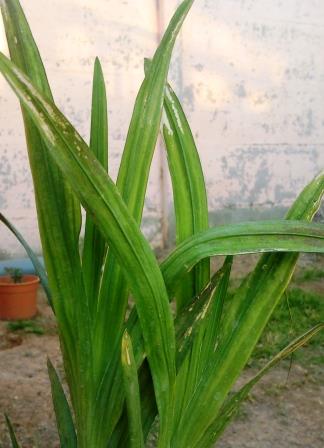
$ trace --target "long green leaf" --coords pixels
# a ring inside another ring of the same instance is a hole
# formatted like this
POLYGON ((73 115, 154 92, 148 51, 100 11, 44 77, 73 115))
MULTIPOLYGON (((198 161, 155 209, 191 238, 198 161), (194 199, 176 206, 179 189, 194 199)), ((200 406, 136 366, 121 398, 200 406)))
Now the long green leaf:
POLYGON ((239 409, 241 404, 247 397, 251 390, 260 380, 266 373, 284 359, 303 346, 320 331, 324 329, 324 324, 318 324, 310 330, 290 343, 289 345, 282 350, 274 357, 250 380, 238 392, 234 393, 232 397, 230 397, 221 409, 219 415, 203 435, 195 447, 196 448, 204 447, 205 448, 212 447, 222 434, 225 429, 235 416, 239 409))
MULTIPOLYGON (((42 241, 45 247, 44 251, 46 265, 48 264, 51 271, 58 272, 55 263, 55 256, 51 257, 47 254, 54 252, 53 247, 60 248, 62 242, 67 248, 65 260, 69 260, 68 253, 74 252, 80 228, 80 210, 72 197, 70 189, 63 180, 62 176, 56 167, 50 167, 46 144, 24 108, 22 108, 25 126, 29 157, 35 186, 36 203, 39 218, 42 241), (60 212, 65 209, 65 213, 60 212)), ((43 65, 37 48, 25 17, 18 0, 5 0, 0 3, 11 58, 18 67, 27 75, 46 97, 52 100, 52 96, 43 65)))
MULTIPOLYGON (((286 254, 286 256, 265 254, 260 259, 252 275, 239 288, 236 293, 231 306, 227 311, 223 332, 223 339, 226 339, 226 333, 231 332, 232 322, 237 321, 237 316, 241 314, 243 308, 255 298, 258 302, 262 300, 256 297, 262 296, 271 303, 277 302, 285 290, 286 282, 291 278, 298 258, 298 254, 286 254), (266 280, 270 277, 269 281, 266 280)), ((305 187, 288 212, 286 219, 291 220, 298 220, 311 221, 319 207, 324 193, 324 172, 317 176, 305 187)))
MULTIPOLYGON (((171 177, 173 193, 176 225, 176 245, 194 234, 208 228, 208 210, 205 183, 199 157, 192 133, 184 112, 178 99, 171 87, 167 85, 165 90, 163 116, 162 114, 161 130, 167 151, 169 169, 171 177)), ((201 334, 196 336, 194 344, 191 346, 192 352, 183 368, 178 374, 176 396, 175 423, 181 413, 182 407, 186 405, 186 397, 190 397, 194 388, 200 367, 200 355, 204 331, 204 325, 200 326, 201 334)), ((210 264, 209 259, 204 259, 191 270, 187 275, 182 278, 175 295, 178 312, 206 285, 210 277, 210 264)), ((147 75, 151 67, 151 61, 146 59, 144 64, 147 75)))
POLYGON ((15 65, 10 62, 4 55, 0 54, 0 70, 24 105, 46 141, 51 155, 66 177, 85 208, 93 214, 95 222, 102 232, 122 267, 125 276, 131 286, 140 320, 145 342, 145 346, 153 377, 161 421, 162 434, 167 440, 169 436, 173 404, 173 393, 175 374, 175 347, 173 323, 163 279, 153 252, 130 214, 115 185, 80 136, 54 104, 48 102, 15 65))
MULTIPOLYGON (((175 320, 177 353, 177 366, 179 370, 186 355, 191 348, 194 342, 195 336, 212 311, 215 300, 219 294, 214 294, 217 287, 227 273, 229 265, 225 264, 220 270, 215 273, 208 284, 177 316, 175 320)), ((136 312, 132 311, 127 323, 127 330, 136 342, 134 347, 137 369, 141 366, 140 373, 142 408, 142 413, 143 429, 146 436, 156 416, 157 411, 152 390, 152 381, 148 367, 145 362, 143 364, 144 356, 144 346, 141 334, 138 329, 136 312)), ((109 443, 111 447, 127 446, 128 435, 127 430, 128 421, 124 412, 116 429, 109 443)), ((121 385, 118 381, 118 375, 114 374, 116 378, 115 387, 116 394, 121 394, 120 390, 121 385)))
POLYGON ((195 266, 198 262, 204 258, 219 255, 232 255, 265 252, 300 252, 323 253, 324 249, 324 226, 321 224, 316 224, 302 223, 298 221, 290 221, 283 220, 279 221, 250 222, 217 227, 195 235, 182 243, 172 252, 162 264, 161 267, 168 290, 172 293, 183 275, 195 266))
MULTIPOLYGON (((211 316, 212 310, 215 310, 221 303, 219 299, 219 287, 224 275, 226 278, 232 266, 226 263, 224 266, 213 275, 211 280, 207 285, 177 316, 175 320, 177 347, 177 367, 179 368, 182 364, 190 348, 193 344, 196 336, 199 332, 201 328, 209 318, 211 316)), ((217 313, 214 317, 217 321, 217 313)))
MULTIPOLYGON (((191 344, 191 350, 186 359, 180 355, 186 355, 185 350, 179 352, 177 358, 177 365, 181 367, 177 376, 176 385, 176 392, 177 412, 175 417, 176 421, 175 428, 180 420, 183 412, 191 398, 202 374, 211 357, 215 352, 219 339, 219 332, 224 302, 225 300, 232 264, 232 257, 226 257, 223 267, 213 276, 217 276, 217 288, 203 308, 198 311, 195 310, 195 305, 191 305, 188 310, 195 318, 193 326, 189 321, 186 327, 186 335, 190 336, 184 339, 184 344, 188 339, 191 344)), ((197 306, 202 307, 198 301, 197 306)))
MULTIPOLYGON (((168 161, 172 184, 176 222, 176 243, 178 244, 198 232, 208 229, 208 212, 207 199, 204 179, 198 154, 192 134, 188 123, 179 101, 171 87, 167 84, 164 100, 164 112, 162 122, 162 131, 167 151, 168 161)), ((204 287, 209 280, 210 271, 208 258, 195 267, 191 273, 182 280, 180 290, 176 293, 177 308, 181 309, 186 303, 204 287)))
POLYGON ((15 236, 24 248, 30 259, 33 265, 36 272, 40 279, 48 300, 50 306, 52 306, 50 290, 49 291, 48 278, 46 272, 43 266, 39 260, 37 256, 18 230, 15 227, 1 212, 0 214, 0 219, 3 223, 15 236))
MULTIPOLYGON (((194 446, 198 442, 199 434, 203 434, 216 417, 229 391, 247 362, 261 334, 275 307, 288 285, 296 263, 298 254, 290 253, 281 253, 279 254, 266 254, 262 256, 253 274, 249 276, 233 299, 225 317, 221 336, 217 351, 211 359, 187 408, 182 417, 182 423, 178 425, 174 440, 179 442, 179 447, 186 447, 194 446)), ((311 220, 318 208, 324 191, 324 175, 320 174, 302 191, 288 214, 288 218, 311 220)), ((323 235, 324 225, 318 225, 319 232, 323 235)), ((295 221, 286 221, 288 225, 295 221)))
MULTIPOLYGON (((117 181, 117 186, 121 194, 136 222, 140 224, 150 168, 159 129, 163 103, 164 91, 171 55, 175 41, 184 20, 194 0, 185 0, 179 6, 172 19, 153 58, 150 72, 145 78, 137 96, 122 158, 117 181)), ((109 358, 120 359, 114 352, 120 348, 110 345, 114 335, 120 333, 122 330, 127 304, 129 286, 125 280, 120 267, 113 254, 108 254, 105 270, 102 281, 98 311, 98 316, 106 316, 98 321, 95 346, 104 353, 98 356, 99 360, 104 359, 109 363, 109 358), (111 346, 113 350, 108 351, 111 346)), ((106 378, 107 388, 113 382, 114 378, 106 378)), ((110 411, 115 415, 116 411, 114 406, 110 411)), ((107 372, 107 367, 99 365, 99 371, 104 367, 107 372)))
POLYGON ((141 414, 140 394, 137 373, 137 369, 132 346, 131 340, 126 330, 122 339, 122 344, 121 357, 122 361, 124 385, 128 417, 129 443, 130 448, 139 448, 144 447, 144 441, 142 427, 141 414))
MULTIPOLYGON (((204 256, 208 256, 226 253, 223 244, 224 240, 227 248, 228 243, 227 238, 236 240, 240 234, 240 249, 236 246, 232 248, 231 253, 245 253, 248 246, 250 251, 260 251, 260 236, 267 234, 264 232, 274 228, 273 222, 266 223, 251 223, 233 226, 230 228, 224 229, 220 228, 211 230, 188 240, 189 247, 193 247, 192 251, 187 249, 186 245, 178 247, 175 251, 183 255, 182 260, 178 263, 178 257, 173 254, 163 262, 161 268, 170 292, 176 279, 183 270, 182 262, 185 266, 184 272, 190 268, 204 256), (250 237, 254 235, 254 244, 257 244, 252 249, 250 237), (246 247, 244 243, 246 237, 248 239, 246 247), (208 236, 208 244, 206 244, 206 236, 208 236)), ((276 233, 268 233, 266 239, 262 239, 264 246, 263 250, 313 250, 323 252, 323 243, 324 231, 322 225, 308 225, 304 223, 294 222, 276 221, 276 233), (311 245, 306 248, 303 234, 312 233, 315 238, 311 245), (289 234, 295 234, 289 240, 282 236, 289 234), (265 246, 272 243, 272 248, 265 246), (299 246, 299 239, 303 240, 299 246), (297 236, 297 230, 298 228, 299 236, 297 236), (316 239, 320 235, 320 240, 316 239)), ((254 321, 250 324, 249 329, 254 327, 254 321)), ((136 319, 132 326, 136 329, 136 319)), ((283 253, 278 255, 282 257, 287 255, 283 253)), ((134 313, 130 315, 134 322, 134 313)), ((217 378, 216 373, 213 373, 213 378, 217 378)), ((140 348, 140 344, 137 343, 135 347, 140 348)), ((209 402, 204 402, 207 406, 209 402)), ((129 329, 130 333, 133 329, 129 329)), ((181 432, 179 435, 181 439, 181 432)))
POLYGON ((5 418, 6 422, 9 432, 12 448, 20 448, 20 446, 17 440, 13 426, 8 416, 5 413, 5 418))
MULTIPOLYGON (((184 20, 194 0, 184 0, 180 5, 174 15, 153 58, 150 72, 145 78, 139 91, 135 104, 117 179, 117 186, 121 194, 136 222, 140 225, 149 172, 159 130, 166 81, 172 50, 177 36, 184 20)), ((98 350, 99 365, 97 369, 101 372, 105 371, 103 381, 108 389, 113 387, 115 378, 108 373, 115 370, 110 364, 119 361, 119 345, 110 343, 116 334, 121 333, 126 311, 129 287, 122 274, 121 268, 114 255, 110 253, 107 258, 106 265, 102 280, 98 310, 98 316, 105 316, 105 320, 99 318, 95 336, 95 345, 98 350), (101 361, 105 359, 105 365, 101 361)), ((106 420, 110 422, 118 415, 116 411, 116 403, 110 402, 108 407, 106 420)), ((162 418, 161 423, 162 427, 166 427, 162 418)), ((161 430, 168 432, 170 428, 161 430)))
MULTIPOLYGON (((141 400, 141 416, 144 440, 146 440, 156 416, 158 412, 154 398, 154 389, 149 367, 145 361, 139 371, 140 392, 141 400)), ((114 448, 125 447, 129 445, 129 436, 130 438, 126 405, 123 412, 108 443, 109 448, 114 448)))
POLYGON ((59 378, 55 369, 50 360, 48 358, 47 364, 52 394, 53 402, 56 418, 58 432, 60 439, 60 443, 62 448, 77 448, 77 438, 75 430, 72 416, 69 405, 66 398, 64 391, 59 378))
POLYGON ((223 314, 224 306, 228 292, 229 283, 233 260, 233 256, 227 256, 222 269, 222 276, 219 287, 216 292, 216 296, 213 302, 209 317, 206 323, 201 350, 200 359, 200 366, 199 377, 208 364, 211 358, 217 349, 221 333, 221 324, 224 317, 223 314))
MULTIPOLYGON (((86 426, 84 420, 89 400, 85 396, 88 392, 87 385, 92 372, 90 323, 86 296, 83 285, 78 241, 81 223, 80 205, 64 179, 58 167, 53 164, 50 158, 46 142, 28 114, 23 104, 22 109, 30 164, 33 178, 38 220, 45 264, 48 275, 53 304, 58 321, 61 344, 64 353, 65 367, 73 401, 77 411, 77 420, 80 434, 86 426)), ((26 74, 43 96, 51 102, 52 96, 40 55, 21 7, 18 0, 2 0, 1 9, 11 58, 20 69, 22 73, 26 74)))
MULTIPOLYGON (((90 311, 93 316, 96 309, 102 273, 102 268, 106 252, 106 242, 100 230, 96 227, 90 214, 87 213, 86 220, 83 252, 82 265, 83 274, 88 298, 90 311)), ((108 129, 107 104, 105 84, 101 66, 98 57, 95 62, 93 80, 92 105, 91 120, 90 149, 107 172, 108 169, 108 129)))
MULTIPOLYGON (((117 180, 117 186, 121 194, 136 222, 140 225, 151 163, 159 131, 167 75, 172 52, 176 38, 187 15, 193 3, 193 0, 184 0, 179 6, 172 19, 153 58, 150 70, 143 82, 137 96, 122 158, 117 180)), ((114 333, 120 331, 123 323, 126 305, 128 287, 125 283, 120 268, 113 256, 109 256, 107 260, 106 269, 104 274, 98 313, 107 316, 107 327, 113 329, 114 333), (112 321, 111 315, 115 316, 112 321)), ((100 327, 98 341, 102 338, 100 327)))
MULTIPOLYGON (((322 196, 323 186, 321 182, 319 182, 319 178, 316 178, 310 185, 306 187, 305 191, 308 192, 306 196, 304 191, 299 198, 300 203, 305 205, 306 202, 310 208, 311 207, 313 211, 311 215, 315 212, 313 208, 320 206, 318 198, 322 196), (312 200, 310 199, 312 196, 312 200)), ((166 279, 166 283, 172 285, 175 280, 177 274, 173 275, 171 271, 171 268, 169 272, 168 265, 168 259, 170 262, 169 258, 162 263, 162 270, 164 274, 166 279), (168 273, 172 275, 167 276, 168 273)), ((131 313, 131 318, 132 322, 131 326, 128 330, 131 334, 137 327, 135 313, 131 313)), ((286 285, 289 281, 289 275, 287 279, 285 274, 280 282, 276 276, 272 278, 269 282, 269 288, 271 284, 275 285, 274 280, 279 281, 279 283, 286 282, 286 285)), ((276 257, 276 261, 280 266, 280 261, 277 257, 296 257, 296 254, 285 254, 281 253, 279 254, 268 255, 271 256, 276 257)), ((139 338, 137 339, 136 348, 141 351, 141 346, 139 338)), ((319 226, 316 226, 316 229, 321 231, 322 236, 323 234, 323 227, 319 226)), ((250 323, 249 329, 254 327, 254 323, 250 323)), ((261 285, 264 281, 264 278, 262 276, 260 281, 261 285)), ((197 261, 196 254, 193 254, 195 261, 197 261)), ((190 260, 190 264, 186 267, 189 269, 192 264, 190 260)), ((282 221, 279 221, 278 224, 286 224, 282 221)), ((216 229, 214 230, 216 234, 220 231, 216 229)), ((217 378, 216 372, 212 377, 217 378)), ((197 250, 200 254, 200 249, 198 246, 197 250)), ((188 263, 188 258, 183 262, 188 263)), ((259 226, 260 224, 256 223, 253 225, 259 226)), ((218 246, 217 241, 214 245, 218 246)), ((243 229, 246 225, 242 225, 243 229)), ((278 245, 282 242, 278 241, 278 245)), ((142 359, 139 355, 138 359, 142 359)), ((169 289, 172 290, 172 289, 169 285, 169 289)), ((132 335, 132 339, 135 340, 135 339, 132 335)), ((176 260, 177 256, 173 258, 176 260)), ((244 339, 241 341, 244 342, 244 339)), ((216 249, 217 252, 217 246, 216 249)), ((180 435, 181 438, 181 432, 180 435)))
MULTIPOLYGON (((196 233, 208 229, 208 210, 206 189, 200 160, 192 133, 184 112, 176 95, 169 85, 166 86, 164 101, 164 111, 162 121, 162 133, 167 151, 169 169, 171 177, 174 203, 176 226, 176 243, 179 244, 196 233)), ((201 349, 207 320, 203 320, 204 325, 200 325, 200 332, 195 335, 194 343, 191 347, 191 352, 178 375, 177 381, 176 394, 175 425, 180 417, 183 408, 192 394, 200 371, 201 349)), ((210 262, 207 257, 199 263, 186 275, 182 278, 175 293, 175 298, 178 312, 187 304, 189 300, 203 288, 210 279, 210 262)))

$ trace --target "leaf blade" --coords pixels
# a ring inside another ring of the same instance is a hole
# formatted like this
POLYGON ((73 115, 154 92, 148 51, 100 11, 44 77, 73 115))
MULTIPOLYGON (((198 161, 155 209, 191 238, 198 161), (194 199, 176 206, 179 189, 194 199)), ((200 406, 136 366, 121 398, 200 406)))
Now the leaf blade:
MULTIPOLYGON (((26 108, 22 107, 29 160, 33 179, 39 227, 45 263, 52 295, 55 312, 59 322, 59 331, 62 349, 64 353, 65 367, 73 402, 80 412, 81 421, 84 410, 83 394, 76 390, 75 383, 79 382, 85 392, 88 378, 83 378, 91 372, 91 368, 88 364, 91 350, 89 343, 89 326, 86 297, 83 288, 78 242, 81 225, 81 216, 80 205, 70 188, 64 180, 58 168, 51 163, 46 143, 41 134, 31 119, 26 108), (78 308, 73 307, 76 301, 81 302, 78 308)), ((10 55, 15 64, 28 76, 48 101, 53 99, 41 57, 25 16, 18 0, 3 0, 0 5, 6 33, 10 55)), ((84 425, 80 422, 80 432, 84 425)))
MULTIPOLYGON (((89 307, 93 317, 96 311, 102 273, 102 268, 105 258, 107 249, 105 240, 102 234, 93 221, 91 215, 87 212, 86 219, 84 241, 84 245, 82 257, 82 267, 86 290, 89 302, 89 307)), ((90 149, 107 172, 108 169, 108 124, 107 101, 105 83, 100 61, 96 57, 94 68, 92 98, 90 144, 90 149)))
POLYGON ((123 378, 126 400, 129 428, 129 444, 130 448, 144 448, 144 440, 142 428, 139 384, 138 381, 136 364, 133 352, 132 342, 126 330, 123 335, 121 355, 123 372, 123 378))
MULTIPOLYGON (((217 309, 220 304, 219 290, 225 278, 227 280, 232 265, 226 262, 212 277, 210 281, 204 289, 195 297, 193 301, 178 314, 175 320, 177 347, 177 365, 178 369, 183 363, 190 348, 195 342, 195 337, 205 326, 212 314, 212 310, 217 309)), ((217 319, 217 315, 213 317, 217 319)))
MULTIPOLYGON (((197 150, 188 122, 178 99, 169 85, 166 86, 164 101, 164 112, 161 126, 167 152, 169 168, 172 184, 176 222, 176 243, 178 244, 194 234, 204 230, 208 229, 208 212, 207 199, 204 178, 197 150)), ((181 290, 176 294, 177 308, 180 309, 185 305, 186 301, 198 293, 206 284, 209 280, 210 273, 209 260, 207 259, 198 264, 181 282, 181 290)))
POLYGON ((62 448, 77 448, 77 438, 70 408, 61 383, 57 373, 53 365, 49 359, 47 361, 48 372, 51 385, 51 389, 53 402, 56 418, 56 420, 60 442, 62 448))
POLYGON ((269 370, 275 366, 282 360, 286 358, 308 342, 313 337, 320 331, 324 329, 324 324, 318 324, 304 334, 294 340, 267 363, 262 369, 225 403, 216 419, 203 435, 199 441, 195 448, 214 446, 214 444, 220 437, 227 426, 235 416, 241 404, 247 397, 253 387, 269 370))
POLYGON ((10 438, 12 446, 12 448, 20 448, 20 446, 17 440, 13 426, 8 416, 5 413, 5 418, 7 427, 9 431, 10 438))
MULTIPOLYGON (((171 86, 167 85, 165 91, 161 130, 167 152, 167 158, 172 184, 176 226, 176 244, 179 244, 187 238, 201 231, 208 229, 208 212, 207 197, 204 178, 198 153, 189 124, 179 101, 171 86)), ((193 392, 200 371, 200 356, 203 337, 206 323, 205 319, 193 342, 190 346, 190 354, 183 350, 182 354, 188 356, 187 362, 183 364, 177 378, 175 418, 175 423, 179 419, 183 408, 193 392)), ((210 279, 210 262, 207 257, 197 264, 192 270, 182 277, 181 282, 178 286, 175 295, 178 314, 185 307, 189 300, 200 292, 210 279)))
POLYGON ((185 241, 174 250, 170 254, 161 266, 167 288, 173 293, 176 281, 202 259, 206 257, 221 255, 233 255, 250 253, 269 252, 306 252, 323 253, 324 226, 320 224, 315 224, 301 223, 298 221, 291 221, 284 220, 280 221, 266 221, 250 222, 216 227, 195 235, 185 241))
MULTIPOLYGON (((197 434, 204 432, 217 415, 224 400, 249 358, 254 347, 280 298, 288 285, 299 254, 283 253, 266 254, 262 256, 254 272, 247 279, 239 290, 239 297, 234 297, 224 319, 220 342, 217 350, 195 392, 179 426, 177 435, 184 444, 190 440, 191 447, 198 441, 197 434), (207 410, 206 403, 213 403, 207 410)), ((311 220, 319 206, 324 192, 324 172, 306 186, 294 203, 288 215, 291 218, 311 220)), ((323 234, 323 226, 319 225, 320 233, 323 234)), ((289 219, 286 223, 293 223, 289 219)))
POLYGON ((172 413, 173 392, 175 373, 175 347, 173 322, 163 279, 154 254, 132 218, 115 185, 79 135, 54 104, 47 101, 18 68, 7 59, 4 55, 0 54, 0 70, 23 103, 46 141, 51 155, 62 171, 82 203, 95 217, 95 221, 107 240, 123 269, 124 274, 131 284, 143 332, 148 359, 151 367, 160 415, 164 425, 162 435, 168 439, 170 428, 166 427, 165 418, 168 422, 172 413))
POLYGON ((48 283, 48 279, 47 274, 43 266, 40 262, 37 256, 18 230, 15 227, 1 212, 0 214, 0 220, 15 236, 24 248, 32 263, 34 267, 35 271, 40 278, 41 282, 45 292, 50 306, 52 307, 51 295, 48 283))

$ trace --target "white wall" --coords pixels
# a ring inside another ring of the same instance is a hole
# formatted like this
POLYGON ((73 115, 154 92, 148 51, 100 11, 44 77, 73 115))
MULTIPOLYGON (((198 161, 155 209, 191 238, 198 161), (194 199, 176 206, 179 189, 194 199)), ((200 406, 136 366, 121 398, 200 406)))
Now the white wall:
MULTIPOLYGON (((297 193, 324 165, 324 62, 322 51, 324 36, 324 1, 317 0, 196 0, 185 24, 174 55, 170 77, 183 103, 196 138, 206 176, 212 219, 258 218, 268 211, 270 215, 279 213, 290 204, 297 193)), ((175 0, 91 0, 21 0, 46 66, 56 101, 84 137, 88 138, 92 68, 95 56, 100 56, 106 78, 109 102, 110 136, 110 171, 115 177, 136 93, 143 76, 143 57, 152 55, 159 35, 179 2, 175 0)), ((35 248, 39 248, 31 181, 29 173, 18 103, 4 80, 0 79, 0 208, 19 228, 35 248)), ((153 164, 145 215, 145 232, 161 246, 160 230, 162 217, 166 218, 172 208, 169 180, 166 172, 161 178, 160 173, 164 165, 159 147, 153 164)), ((12 255, 21 252, 19 247, 1 226, 0 251, 8 250, 12 255)), ((5 39, 0 37, 0 46, 4 47, 5 39)))
POLYGON ((197 0, 183 30, 179 66, 182 74, 179 92, 195 133, 207 179, 210 207, 212 211, 240 207, 248 212, 251 207, 263 210, 289 206, 298 192, 324 165, 324 60, 321 47, 324 40, 324 2, 320 0, 197 0))

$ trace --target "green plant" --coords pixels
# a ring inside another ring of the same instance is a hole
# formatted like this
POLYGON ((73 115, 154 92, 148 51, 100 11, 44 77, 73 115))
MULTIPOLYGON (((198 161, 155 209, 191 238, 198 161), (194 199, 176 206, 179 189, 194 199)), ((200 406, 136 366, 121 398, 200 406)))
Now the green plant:
POLYGON ((45 332, 43 327, 33 321, 27 320, 22 320, 18 321, 13 321, 8 323, 7 326, 8 329, 13 332, 21 330, 25 332, 26 333, 31 333, 41 335, 43 335, 45 332))
POLYGON ((298 276, 297 281, 300 283, 305 282, 322 279, 324 278, 324 271, 321 269, 314 268, 312 269, 307 269, 298 276))
MULTIPOLYGON (((150 431, 156 433, 157 447, 208 447, 214 444, 252 387, 268 369, 307 341, 324 326, 320 323, 282 351, 237 393, 229 397, 229 392, 246 363, 276 305, 287 287, 300 252, 324 253, 324 226, 309 223, 319 206, 324 188, 324 174, 320 175, 307 186, 294 203, 284 221, 245 223, 209 229, 205 186, 198 155, 188 123, 175 94, 167 83, 167 74, 174 41, 194 0, 184 0, 178 8, 151 62, 146 62, 146 74, 137 96, 116 184, 108 177, 108 149, 106 92, 100 63, 96 59, 94 73, 90 146, 86 143, 55 105, 39 54, 18 0, 3 0, 1 6, 11 58, 0 55, 0 70, 20 100, 24 119, 30 164, 33 176, 42 244, 54 309, 56 315, 73 414, 54 367, 48 363, 53 399, 61 445, 67 447, 143 447, 150 431), (165 141, 173 187, 177 230, 177 246, 159 266, 152 250, 139 229, 151 161, 160 127, 165 141), (227 291, 233 255, 267 252, 228 304, 227 291), (209 257, 227 255, 224 266, 214 275, 210 275, 209 257), (79 252, 81 218, 80 202, 87 211, 83 251, 79 252), (135 303, 128 317, 129 291, 135 303), (175 316, 169 303, 174 298, 176 305, 175 316)), ((13 444, 17 446, 12 427, 8 421, 13 444)))
POLYGON ((7 267, 4 269, 7 275, 12 279, 13 283, 17 284, 18 283, 22 283, 23 273, 21 269, 17 268, 11 268, 7 267))
MULTIPOLYGON (((322 296, 311 292, 307 292, 295 287, 290 287, 286 292, 284 298, 274 312, 263 333, 253 353, 253 360, 256 361, 269 358, 272 354, 278 351, 288 344, 289 340, 301 333, 310 326, 314 325, 318 322, 324 321, 324 305, 322 296)), ((294 355, 294 360, 308 368, 310 364, 318 364, 323 363, 323 353, 324 333, 322 332, 308 344, 307 349, 302 350, 294 355)))
POLYGON ((0 220, 13 234, 22 245, 23 246, 33 265, 36 272, 39 277, 47 297, 50 305, 51 305, 51 297, 48 284, 48 280, 46 272, 43 266, 40 262, 37 256, 32 249, 12 223, 10 223, 6 217, 0 212, 0 220))

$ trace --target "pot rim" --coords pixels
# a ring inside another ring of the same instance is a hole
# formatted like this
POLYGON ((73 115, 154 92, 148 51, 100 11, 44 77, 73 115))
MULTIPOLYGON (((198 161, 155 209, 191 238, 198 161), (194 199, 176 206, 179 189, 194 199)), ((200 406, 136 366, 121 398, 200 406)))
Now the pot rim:
POLYGON ((11 278, 10 275, 1 275, 0 278, 0 286, 13 287, 17 287, 36 284, 40 282, 40 278, 36 275, 31 275, 27 274, 22 276, 22 282, 18 283, 8 282, 4 282, 1 280, 7 280, 11 278))

